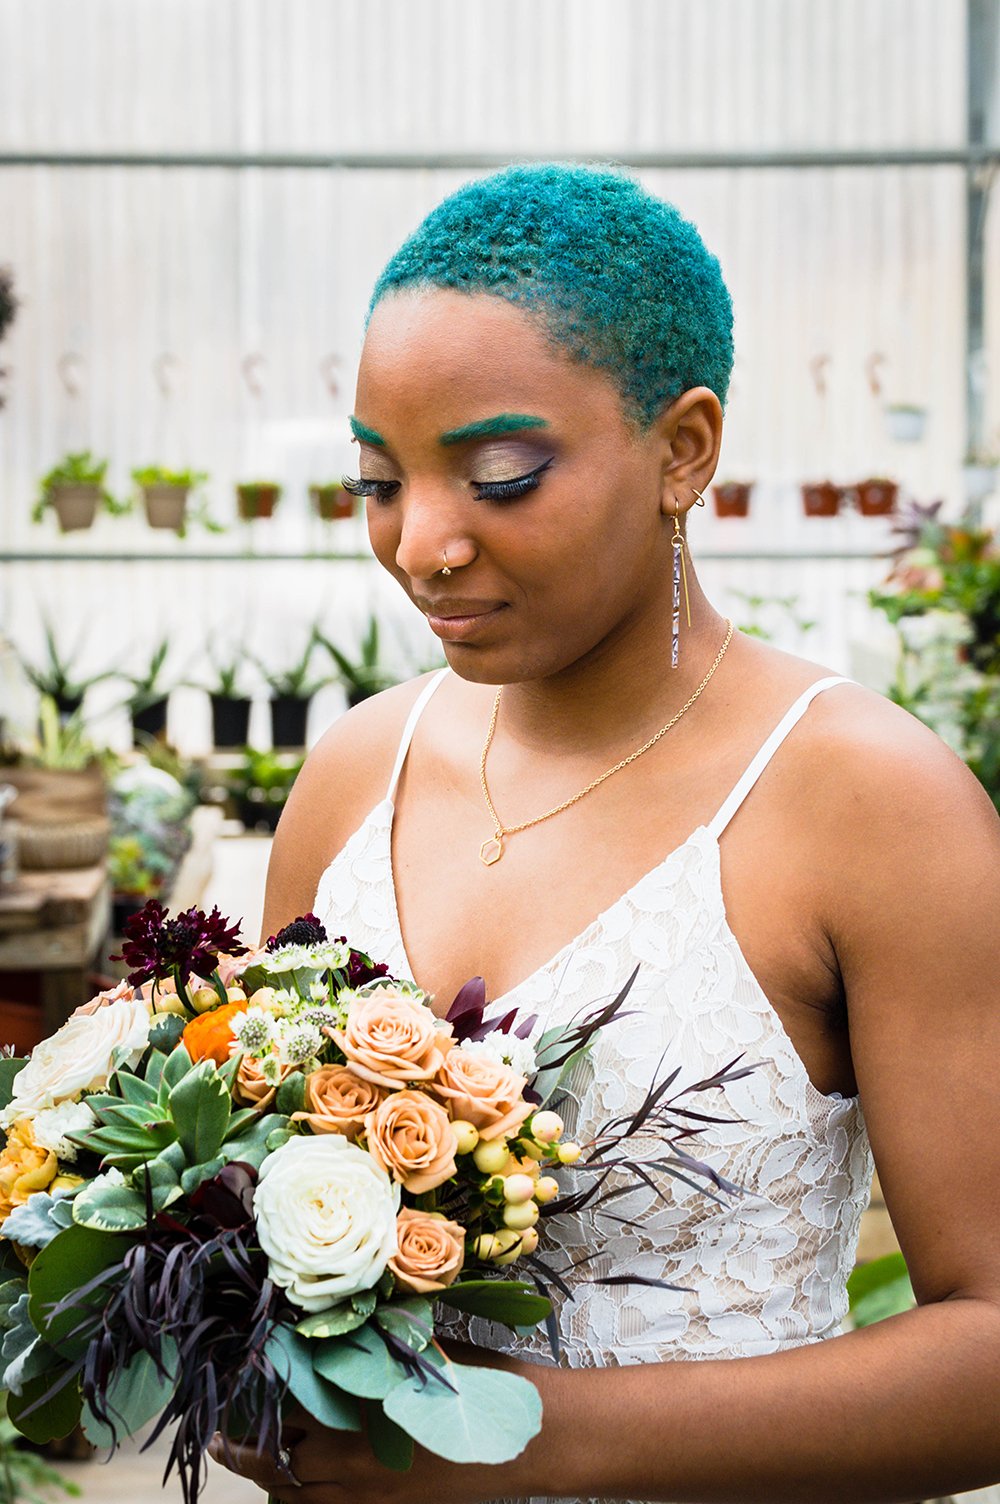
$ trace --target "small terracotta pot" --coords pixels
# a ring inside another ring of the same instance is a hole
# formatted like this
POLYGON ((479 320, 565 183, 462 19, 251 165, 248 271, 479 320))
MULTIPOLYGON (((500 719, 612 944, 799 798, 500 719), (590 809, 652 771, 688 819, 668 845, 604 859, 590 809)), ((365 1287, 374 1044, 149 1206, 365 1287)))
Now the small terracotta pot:
POLYGON ((812 483, 802 483, 801 492, 804 513, 808 517, 830 517, 838 514, 842 498, 842 490, 830 481, 812 483))
POLYGON ((753 483, 730 482, 713 485, 713 497, 716 515, 721 518, 734 517, 747 517, 753 483))
POLYGON ((353 517, 355 510, 355 498, 338 483, 326 485, 313 485, 308 489, 317 515, 327 521, 353 517))
POLYGON ((281 485, 269 483, 246 483, 237 485, 237 498, 239 514, 242 520, 252 521, 258 518, 271 517, 281 494, 281 485))
POLYGON ((894 510, 898 492, 898 486, 894 481, 878 479, 869 479, 857 483, 854 489, 858 509, 862 515, 869 516, 887 515, 894 510))
POLYGON ((179 532, 183 527, 186 515, 189 488, 183 486, 164 484, 156 484, 141 488, 143 496, 148 525, 152 528, 173 530, 179 532))
POLYGON ((65 483, 53 485, 50 496, 62 532, 87 529, 93 525, 101 495, 101 487, 91 483, 82 484, 65 483))

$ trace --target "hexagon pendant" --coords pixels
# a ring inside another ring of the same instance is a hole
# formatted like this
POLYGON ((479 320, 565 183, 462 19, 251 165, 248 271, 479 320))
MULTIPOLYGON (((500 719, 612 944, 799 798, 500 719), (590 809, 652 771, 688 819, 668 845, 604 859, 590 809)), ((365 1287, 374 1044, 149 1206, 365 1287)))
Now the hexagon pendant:
POLYGON ((493 837, 484 841, 480 848, 480 859, 487 866, 492 865, 499 861, 503 853, 502 838, 493 837))

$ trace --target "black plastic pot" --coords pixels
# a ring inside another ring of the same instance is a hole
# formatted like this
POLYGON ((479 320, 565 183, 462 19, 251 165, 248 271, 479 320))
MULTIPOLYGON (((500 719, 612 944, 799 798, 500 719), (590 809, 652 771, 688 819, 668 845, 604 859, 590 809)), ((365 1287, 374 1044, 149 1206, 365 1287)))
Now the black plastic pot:
POLYGON ((55 702, 58 716, 62 722, 71 718, 81 710, 83 703, 83 694, 70 696, 57 694, 53 696, 55 702))
POLYGON ((248 831, 253 831, 275 833, 286 799, 274 800, 268 798, 265 790, 255 789, 237 799, 237 815, 248 831), (256 800, 253 795, 259 796, 256 800))
POLYGON ((140 710, 132 710, 133 745, 142 746, 142 736, 165 739, 166 733, 168 698, 164 696, 152 702, 140 710))
POLYGON ((228 748, 244 746, 248 743, 251 702, 249 698, 233 697, 211 694, 213 741, 215 748, 228 748))
POLYGON ((270 701, 272 736, 272 743, 275 748, 295 748, 304 747, 306 736, 306 725, 310 700, 281 695, 273 697, 270 701))

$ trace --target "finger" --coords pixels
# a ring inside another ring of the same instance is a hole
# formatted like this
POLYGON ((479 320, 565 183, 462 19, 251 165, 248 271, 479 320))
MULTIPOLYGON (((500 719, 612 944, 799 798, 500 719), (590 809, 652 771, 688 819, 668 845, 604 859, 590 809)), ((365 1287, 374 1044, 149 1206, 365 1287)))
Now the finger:
POLYGON ((214 1460, 234 1473, 247 1478, 262 1490, 277 1496, 280 1490, 290 1488, 297 1490, 301 1487, 294 1475, 294 1469, 282 1470, 272 1458, 254 1447, 232 1441, 218 1435, 210 1443, 208 1450, 214 1460))

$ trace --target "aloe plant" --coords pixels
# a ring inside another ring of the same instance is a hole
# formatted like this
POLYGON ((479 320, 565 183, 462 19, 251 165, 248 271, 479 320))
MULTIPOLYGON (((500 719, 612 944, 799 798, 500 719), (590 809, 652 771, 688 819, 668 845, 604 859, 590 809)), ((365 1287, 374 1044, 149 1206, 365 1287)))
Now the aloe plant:
POLYGON ((117 671, 111 667, 86 677, 79 677, 74 668, 76 655, 64 656, 50 620, 43 620, 43 629, 45 638, 46 656, 44 663, 39 666, 19 653, 19 659, 23 672, 40 695, 50 697, 62 713, 66 714, 78 709, 87 690, 94 684, 115 676, 117 671))
POLYGON ((380 633, 377 619, 372 613, 360 643, 357 657, 350 657, 318 630, 315 638, 331 656, 338 670, 338 675, 352 705, 396 683, 398 679, 380 662, 380 633))

